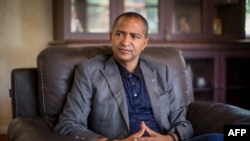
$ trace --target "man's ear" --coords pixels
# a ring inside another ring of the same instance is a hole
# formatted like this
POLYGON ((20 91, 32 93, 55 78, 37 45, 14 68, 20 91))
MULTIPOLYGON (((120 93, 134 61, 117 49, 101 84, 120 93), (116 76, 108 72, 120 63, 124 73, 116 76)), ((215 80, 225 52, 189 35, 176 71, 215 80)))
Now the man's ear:
POLYGON ((113 32, 110 32, 109 35, 110 42, 112 40, 112 36, 113 32))
POLYGON ((143 46, 142 51, 148 46, 149 39, 147 37, 144 41, 144 48, 143 46))

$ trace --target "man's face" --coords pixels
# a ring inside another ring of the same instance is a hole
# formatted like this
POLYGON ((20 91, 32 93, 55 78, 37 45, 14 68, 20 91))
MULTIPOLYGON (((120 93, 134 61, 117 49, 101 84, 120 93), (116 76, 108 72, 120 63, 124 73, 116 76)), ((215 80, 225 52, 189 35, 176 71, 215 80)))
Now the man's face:
POLYGON ((144 49, 147 45, 148 44, 148 40, 145 36, 144 31, 144 27, 143 22, 138 19, 134 18, 121 18, 118 22, 116 26, 110 34, 110 39, 115 59, 119 62, 123 64, 130 63, 137 63, 139 58, 139 56, 144 49))

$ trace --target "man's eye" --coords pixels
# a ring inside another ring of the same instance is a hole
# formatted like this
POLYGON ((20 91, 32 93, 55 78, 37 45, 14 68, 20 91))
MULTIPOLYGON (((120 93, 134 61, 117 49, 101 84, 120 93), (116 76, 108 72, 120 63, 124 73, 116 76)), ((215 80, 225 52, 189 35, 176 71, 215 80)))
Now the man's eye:
POLYGON ((139 36, 137 35, 132 35, 132 38, 135 39, 139 39, 139 36))

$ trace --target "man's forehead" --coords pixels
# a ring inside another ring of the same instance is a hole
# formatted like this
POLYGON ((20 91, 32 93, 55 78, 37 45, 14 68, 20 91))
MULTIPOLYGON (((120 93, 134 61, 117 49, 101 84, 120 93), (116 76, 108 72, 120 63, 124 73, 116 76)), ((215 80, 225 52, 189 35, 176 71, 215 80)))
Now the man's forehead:
POLYGON ((145 27, 143 23, 140 19, 133 17, 124 17, 120 18, 114 30, 114 32, 118 32, 116 31, 132 34, 141 35, 141 36, 145 34, 145 29, 144 29, 145 27))
POLYGON ((133 32, 129 31, 126 31, 117 29, 116 31, 115 29, 116 34, 118 32, 119 33, 123 33, 133 35, 138 35, 142 36, 143 34, 143 32, 138 33, 140 32, 131 31, 133 32))

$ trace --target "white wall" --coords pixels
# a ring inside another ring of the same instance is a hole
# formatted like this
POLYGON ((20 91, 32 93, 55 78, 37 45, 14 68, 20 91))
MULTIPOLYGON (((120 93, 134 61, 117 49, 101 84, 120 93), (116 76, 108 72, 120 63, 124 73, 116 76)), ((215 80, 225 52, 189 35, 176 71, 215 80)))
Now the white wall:
POLYGON ((39 52, 47 46, 48 42, 52 41, 52 0, 0 0, 0 134, 7 133, 7 128, 9 123, 12 118, 11 104, 11 100, 9 96, 10 82, 10 73, 13 68, 22 67, 36 67, 36 57, 39 52))

